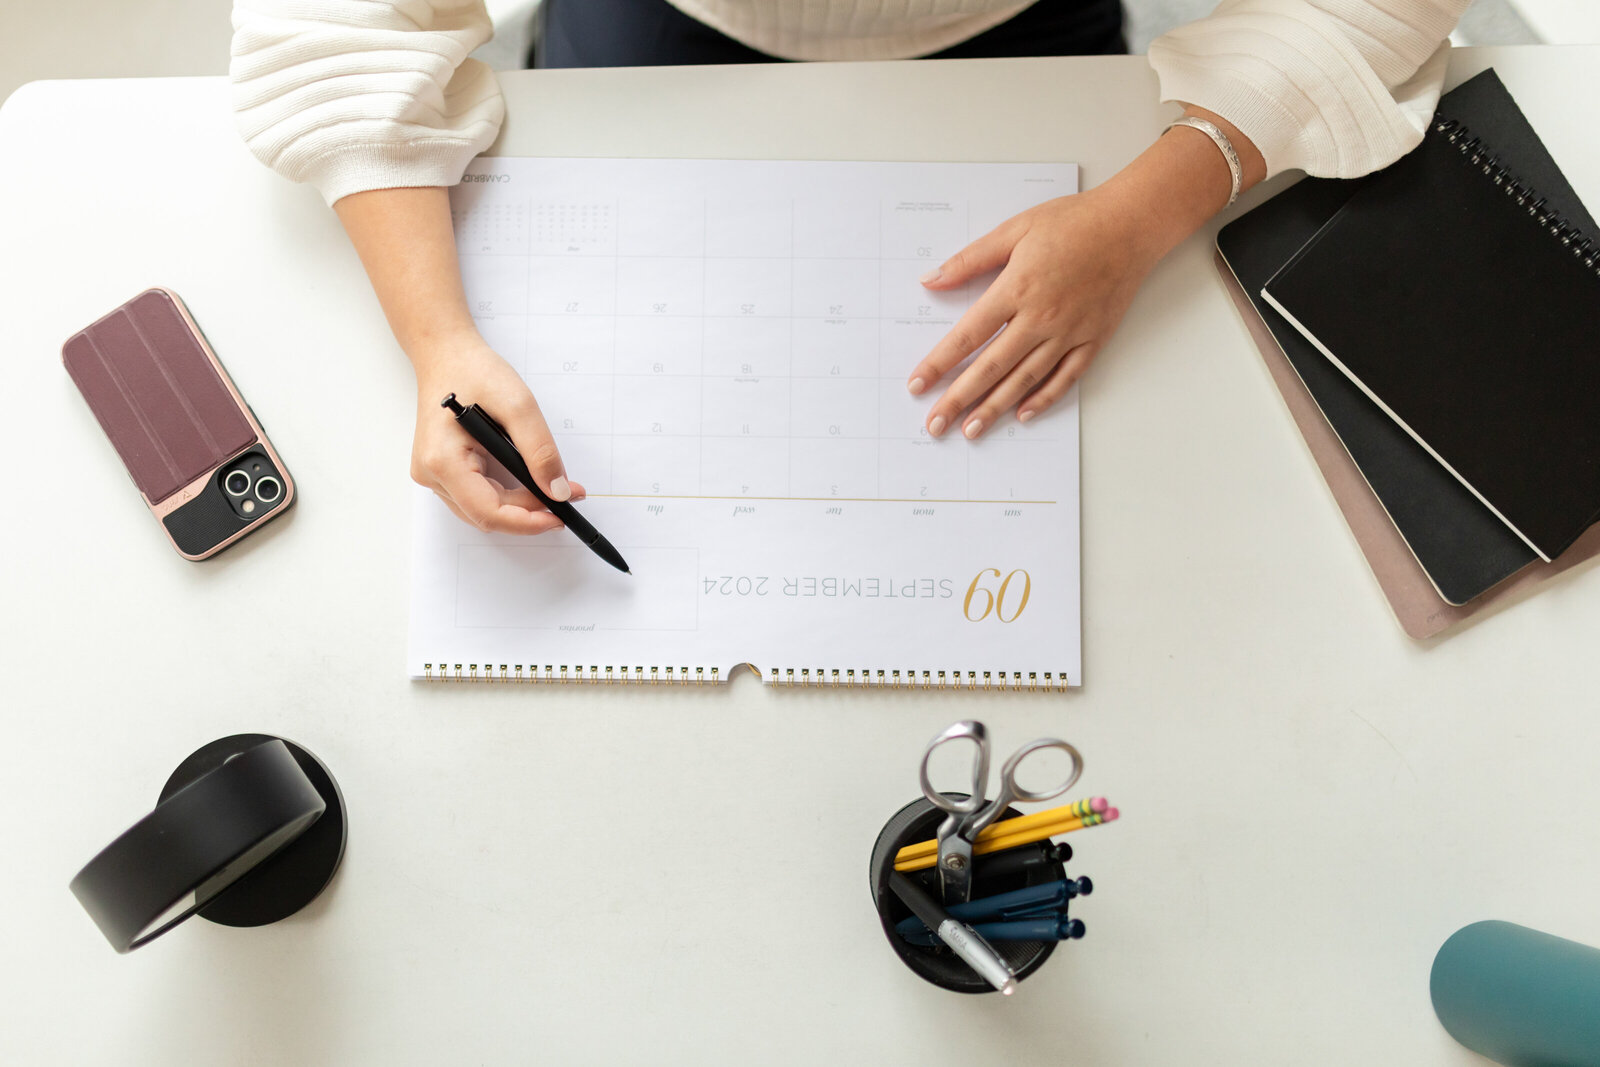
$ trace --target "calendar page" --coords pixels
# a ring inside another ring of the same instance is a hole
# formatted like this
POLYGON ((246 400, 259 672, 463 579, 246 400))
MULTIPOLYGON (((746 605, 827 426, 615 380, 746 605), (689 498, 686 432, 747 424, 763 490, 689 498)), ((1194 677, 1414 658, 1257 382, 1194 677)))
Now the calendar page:
POLYGON ((953 292, 931 293, 917 279, 1019 210, 1077 190, 1076 165, 598 159, 480 158, 451 196, 465 291, 481 333, 528 382, 556 436, 569 475, 589 491, 579 509, 629 560, 632 576, 614 571, 563 530, 532 539, 481 533, 458 520, 428 490, 416 490, 410 671, 413 677, 710 681, 745 663, 776 683, 943 685, 1054 689, 1080 680, 1078 390, 1028 425, 1008 415, 978 441, 927 435, 924 415, 945 382, 914 398, 905 387, 910 372, 992 279, 953 292))

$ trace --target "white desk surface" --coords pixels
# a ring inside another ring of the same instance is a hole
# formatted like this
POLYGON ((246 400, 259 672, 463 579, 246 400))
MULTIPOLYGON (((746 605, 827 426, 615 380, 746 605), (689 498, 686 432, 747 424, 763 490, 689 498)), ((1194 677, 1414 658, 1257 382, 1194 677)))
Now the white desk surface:
MULTIPOLYGON (((0 549, 4 562, 0 852, 5 858, 0 1060, 6 1063, 677 1063, 1474 1064, 1434 1021, 1426 991, 1433 952, 1460 925, 1495 916, 1600 945, 1593 773, 1600 734, 1600 575, 1591 565, 1456 634, 1420 646, 1401 635, 1211 266, 1211 229, 1177 251, 1149 281, 1083 388, 1084 688, 1069 695, 770 691, 747 675, 720 689, 422 685, 404 678, 412 380, 339 227, 315 194, 259 167, 235 136, 221 79, 32 84, 0 110, 0 307, 8 379, 0 445, 11 466, 0 549), (912 977, 883 942, 865 885, 868 851, 883 820, 917 793, 914 767, 926 739, 963 716, 986 719, 1002 753, 1041 733, 1066 736, 1086 754, 1081 792, 1112 796, 1125 819, 1072 840, 1098 891, 1076 910, 1090 929, 1010 998, 949 995, 912 977), (150 806, 171 767, 204 741, 249 730, 298 739, 331 765, 349 801, 349 852, 332 888, 299 917, 255 931, 193 921, 127 958, 115 956, 66 888, 77 868, 150 806), (153 283, 183 294, 301 485, 295 511, 208 564, 186 563, 166 547, 58 361, 62 339, 153 283)), ((1142 58, 509 74, 505 153, 1079 161, 1091 186, 1139 151, 1170 115, 1142 58)), ((1600 46, 1458 52, 1454 80, 1493 62, 1587 201, 1600 206, 1600 157, 1588 108, 1600 46)))

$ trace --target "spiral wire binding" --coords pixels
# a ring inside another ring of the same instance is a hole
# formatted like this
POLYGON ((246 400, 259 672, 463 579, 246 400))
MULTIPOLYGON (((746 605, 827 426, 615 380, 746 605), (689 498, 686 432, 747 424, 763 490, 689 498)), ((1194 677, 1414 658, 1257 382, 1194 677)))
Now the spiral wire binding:
POLYGON ((719 667, 665 667, 580 665, 468 664, 440 662, 423 664, 423 681, 464 682, 583 684, 606 683, 637 684, 655 683, 685 685, 717 684, 722 680, 719 667))
POLYGON ((1537 223, 1562 242, 1585 267, 1600 277, 1600 248, 1593 237, 1584 235, 1580 230, 1557 212, 1546 208, 1546 200, 1512 174, 1479 138, 1471 135, 1469 130, 1457 120, 1436 116, 1433 129, 1459 150, 1463 158, 1479 169, 1530 215, 1537 223))
MULTIPOLYGON (((766 679, 771 686, 787 687, 938 689, 1026 691, 1065 691, 1069 686, 1066 672, 1042 672, 955 670, 907 670, 773 667, 766 679)), ((423 680, 462 683, 531 683, 588 684, 599 683, 692 685, 717 684, 723 680, 719 668, 570 665, 424 663, 423 680)), ((750 665, 759 678, 761 672, 750 665)))
POLYGON ((769 684, 782 687, 815 686, 847 688, 872 686, 879 687, 921 689, 969 689, 1027 691, 1052 691, 1068 689, 1067 672, 1041 672, 954 670, 862 670, 831 668, 786 668, 781 671, 774 666, 769 673, 769 684))

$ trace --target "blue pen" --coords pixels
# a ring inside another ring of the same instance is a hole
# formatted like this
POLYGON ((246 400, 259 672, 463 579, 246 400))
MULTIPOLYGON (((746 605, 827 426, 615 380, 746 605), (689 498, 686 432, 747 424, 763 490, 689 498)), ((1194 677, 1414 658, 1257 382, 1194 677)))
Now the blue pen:
MULTIPOLYGON (((972 929, 987 941, 1056 941, 1082 938, 1086 930, 1082 921, 1058 916, 1013 921, 974 924, 972 929)), ((897 928, 904 940, 913 945, 931 946, 939 942, 934 934, 919 922, 915 933, 909 934, 897 928)))
MULTIPOLYGON (((1092 883, 1086 876, 1078 879, 1060 880, 951 905, 946 909, 951 917, 967 923, 992 922, 1045 916, 1061 911, 1072 898, 1092 892, 1092 883)), ((897 930, 904 938, 923 925, 913 915, 897 924, 897 930)))

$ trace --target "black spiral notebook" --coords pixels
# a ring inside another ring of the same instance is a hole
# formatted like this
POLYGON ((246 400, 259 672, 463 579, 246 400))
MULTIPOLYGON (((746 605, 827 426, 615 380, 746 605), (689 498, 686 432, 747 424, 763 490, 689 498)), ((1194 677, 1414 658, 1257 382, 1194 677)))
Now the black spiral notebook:
POLYGON ((1361 182, 1308 178, 1225 226, 1217 236, 1218 249, 1257 314, 1378 501, 1440 598, 1452 605, 1465 604, 1538 558, 1532 550, 1259 295, 1263 285, 1352 195, 1361 182))
POLYGON ((1391 168, 1365 181, 1263 287, 1262 295, 1437 464, 1533 552, 1552 560, 1600 516, 1600 257, 1591 220, 1497 79, 1488 72, 1445 98, 1422 145, 1391 168))
MULTIPOLYGON (((1216 237, 1220 255, 1286 359, 1439 597, 1451 606, 1467 604, 1538 558, 1534 551, 1260 296, 1264 283, 1371 179, 1341 180, 1307 178, 1224 226, 1216 237)), ((1493 70, 1484 71, 1443 96, 1438 113, 1479 130, 1515 163, 1529 185, 1538 188, 1556 210, 1588 232, 1596 231, 1592 219, 1493 70)))

